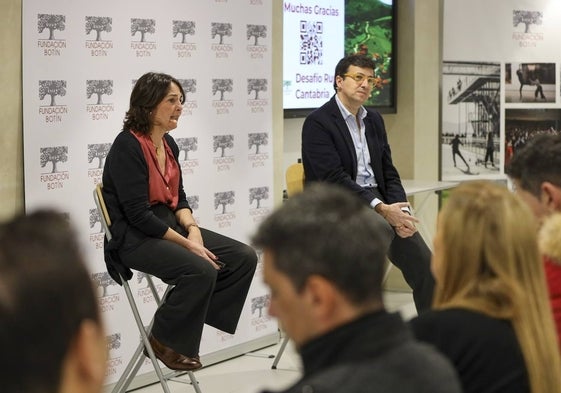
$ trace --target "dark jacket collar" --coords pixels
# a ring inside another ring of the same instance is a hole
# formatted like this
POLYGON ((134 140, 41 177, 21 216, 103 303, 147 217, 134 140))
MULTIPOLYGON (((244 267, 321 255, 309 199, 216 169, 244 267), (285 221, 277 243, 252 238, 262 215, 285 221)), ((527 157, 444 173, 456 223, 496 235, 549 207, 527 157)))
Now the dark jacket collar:
POLYGON ((398 313, 390 313, 383 310, 370 313, 310 341, 303 345, 300 350, 304 368, 304 375, 308 376, 336 364, 357 362, 378 357, 384 352, 398 344, 412 339, 412 335, 398 313))

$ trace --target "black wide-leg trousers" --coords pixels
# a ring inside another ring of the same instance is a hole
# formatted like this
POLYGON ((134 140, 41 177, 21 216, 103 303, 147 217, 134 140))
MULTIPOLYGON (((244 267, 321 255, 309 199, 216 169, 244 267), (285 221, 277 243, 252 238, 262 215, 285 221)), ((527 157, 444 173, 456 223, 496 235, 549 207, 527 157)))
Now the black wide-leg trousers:
POLYGON ((147 273, 159 278, 164 282, 174 286, 163 303, 156 312, 152 333, 159 341, 177 352, 190 357, 198 355, 204 323, 231 334, 235 332, 244 303, 256 268, 257 258, 255 251, 249 245, 200 227, 205 247, 214 253, 226 266, 217 271, 208 261, 179 245, 167 240, 152 238, 145 241, 135 249, 121 256, 122 263, 130 268, 147 273))

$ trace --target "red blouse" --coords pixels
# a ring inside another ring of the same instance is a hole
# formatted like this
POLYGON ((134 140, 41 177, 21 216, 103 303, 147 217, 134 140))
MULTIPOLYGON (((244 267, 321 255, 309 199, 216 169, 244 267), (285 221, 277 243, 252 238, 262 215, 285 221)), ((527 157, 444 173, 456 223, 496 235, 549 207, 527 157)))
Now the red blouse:
POLYGON ((166 157, 165 170, 163 174, 159 167, 155 147, 150 136, 130 131, 136 137, 140 144, 148 167, 149 187, 149 201, 150 205, 162 203, 170 207, 171 210, 175 210, 177 206, 179 198, 179 189, 180 169, 171 149, 163 137, 163 145, 165 149, 166 157))

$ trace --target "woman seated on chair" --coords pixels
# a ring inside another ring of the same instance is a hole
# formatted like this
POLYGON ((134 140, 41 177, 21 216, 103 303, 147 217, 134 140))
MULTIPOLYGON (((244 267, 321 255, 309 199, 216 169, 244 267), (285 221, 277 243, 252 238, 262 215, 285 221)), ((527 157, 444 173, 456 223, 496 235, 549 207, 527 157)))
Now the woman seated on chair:
POLYGON ((436 282, 432 311, 427 311, 411 321, 414 332, 418 339, 432 343, 455 364, 465 393, 505 392, 560 393, 561 363, 551 310, 549 305, 543 268, 537 246, 536 229, 533 216, 525 204, 505 187, 489 181, 465 182, 453 191, 439 215, 434 243, 432 269, 436 282))
POLYGON ((115 263, 156 276, 174 287, 156 312, 153 326, 149 339, 156 355, 168 368, 178 370, 194 370, 200 368, 199 347, 204 323, 231 334, 235 331, 256 267, 257 257, 255 251, 245 244, 198 226, 193 216, 184 191, 181 170, 178 162, 179 148, 168 132, 176 128, 182 112, 184 92, 179 82, 168 74, 148 73, 138 79, 131 94, 129 109, 126 114, 122 131, 118 134, 106 158, 103 176, 103 194, 112 223, 111 228, 113 239, 106 246, 106 260, 109 266, 115 263))

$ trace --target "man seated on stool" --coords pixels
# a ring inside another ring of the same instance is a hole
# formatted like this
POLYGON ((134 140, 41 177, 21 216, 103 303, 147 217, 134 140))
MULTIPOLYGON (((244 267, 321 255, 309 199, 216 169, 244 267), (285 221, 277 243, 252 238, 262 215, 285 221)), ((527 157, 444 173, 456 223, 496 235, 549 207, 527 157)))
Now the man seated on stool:
POLYGON ((371 57, 355 54, 342 58, 335 67, 334 78, 335 95, 325 104, 311 113, 304 122, 302 128, 302 160, 304 168, 306 183, 325 182, 337 184, 361 198, 365 204, 369 206, 385 219, 387 225, 392 227, 395 234, 388 250, 388 256, 392 263, 401 270, 404 278, 413 291, 413 297, 418 313, 430 308, 434 286, 434 279, 430 270, 431 252, 416 228, 417 218, 411 215, 410 208, 398 171, 394 165, 383 119, 378 112, 363 106, 377 86, 379 80, 374 76, 375 62, 371 57))
POLYGON ((38 211, 27 216, 19 216, 10 221, 0 225, 0 333, 1 363, 0 390, 4 393, 101 393, 106 372, 107 343, 90 277, 87 271, 73 231, 63 215, 50 211, 38 211))
POLYGON ((394 233, 383 219, 357 197, 338 186, 318 182, 306 188, 304 192, 290 198, 261 224, 253 240, 255 245, 263 249, 264 260, 263 273, 265 282, 271 289, 270 315, 277 317, 288 335, 294 342, 303 360, 303 378, 284 392, 365 392, 375 387, 375 391, 443 393, 460 392, 459 383, 451 364, 432 348, 415 341, 398 313, 388 313, 384 308, 381 289, 386 253, 394 233))

